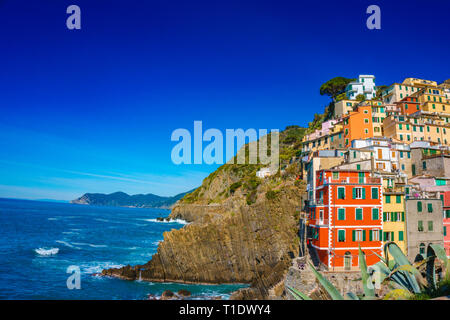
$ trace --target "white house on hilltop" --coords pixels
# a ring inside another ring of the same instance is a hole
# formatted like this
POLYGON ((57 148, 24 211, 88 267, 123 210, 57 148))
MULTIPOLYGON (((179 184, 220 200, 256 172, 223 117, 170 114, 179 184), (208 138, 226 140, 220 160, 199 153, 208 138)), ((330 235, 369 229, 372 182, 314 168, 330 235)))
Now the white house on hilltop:
POLYGON ((376 95, 375 75, 360 75, 357 81, 349 83, 346 87, 345 92, 348 99, 353 100, 360 94, 364 95, 366 99, 371 99, 375 97, 376 95))

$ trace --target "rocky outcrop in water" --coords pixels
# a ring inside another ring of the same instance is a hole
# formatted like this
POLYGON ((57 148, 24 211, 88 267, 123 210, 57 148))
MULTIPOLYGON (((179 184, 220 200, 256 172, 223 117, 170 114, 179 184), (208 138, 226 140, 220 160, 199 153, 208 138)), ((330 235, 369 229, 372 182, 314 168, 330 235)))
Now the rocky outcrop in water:
MULTIPOLYGON (((225 283, 249 283, 249 288, 241 289, 231 296, 235 299, 251 299, 268 298, 284 277, 291 264, 291 259, 298 255, 299 248, 298 227, 299 214, 297 210, 301 204, 301 199, 305 189, 304 183, 296 179, 299 172, 299 163, 294 161, 284 167, 283 171, 265 179, 256 178, 256 172, 263 166, 225 164, 205 179, 201 187, 188 194, 175 205, 170 216, 174 219, 183 219, 191 223, 181 229, 163 233, 164 239, 159 245, 157 252, 147 264, 138 266, 128 266, 118 269, 103 270, 102 274, 132 280, 139 278, 149 281, 220 284, 225 283)), ((281 143, 281 156, 292 160, 292 153, 295 148, 285 146, 281 143)), ((301 136, 293 138, 292 130, 296 133, 298 129, 293 127, 287 137, 290 143, 298 143, 301 136)))

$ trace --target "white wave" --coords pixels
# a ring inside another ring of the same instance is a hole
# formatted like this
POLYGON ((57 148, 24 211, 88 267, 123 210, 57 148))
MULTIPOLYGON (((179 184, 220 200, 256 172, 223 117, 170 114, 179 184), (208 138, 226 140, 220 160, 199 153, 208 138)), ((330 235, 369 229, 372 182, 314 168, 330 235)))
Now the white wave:
POLYGON ((68 247, 75 249, 82 249, 73 245, 68 242, 60 240, 56 240, 55 242, 60 243, 68 247))
POLYGON ((110 221, 106 219, 97 218, 93 220, 95 220, 101 222, 110 222, 110 221))
POLYGON ((152 242, 152 244, 153 244, 157 246, 158 246, 161 241, 162 243, 162 240, 160 240, 158 241, 152 242))
POLYGON ((176 223, 184 225, 190 224, 186 221, 181 219, 172 219, 168 221, 165 220, 161 221, 160 221, 156 219, 142 219, 149 222, 164 223, 176 223))
POLYGON ((48 218, 49 221, 56 221, 60 219, 57 218, 48 218))
POLYGON ((55 255, 59 252, 59 248, 53 248, 47 249, 43 248, 39 248, 34 250, 36 253, 42 256, 48 256, 55 255))
POLYGON ((89 246, 94 248, 98 248, 107 247, 107 245, 99 245, 87 243, 80 243, 74 242, 71 244, 75 245, 84 246, 89 246))
POLYGON ((112 262, 94 262, 89 264, 83 265, 80 267, 83 273, 88 274, 97 274, 101 273, 103 269, 119 268, 123 267, 126 265, 119 264, 112 262))

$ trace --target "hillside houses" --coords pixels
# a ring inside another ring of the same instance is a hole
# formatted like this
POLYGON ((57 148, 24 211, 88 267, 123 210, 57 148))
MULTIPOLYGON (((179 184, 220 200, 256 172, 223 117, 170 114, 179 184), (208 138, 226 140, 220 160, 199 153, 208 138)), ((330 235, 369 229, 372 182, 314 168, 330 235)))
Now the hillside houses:
POLYGON ((383 255, 382 248, 387 241, 394 241, 412 260, 423 259, 424 249, 429 243, 442 244, 450 257, 450 132, 450 81, 439 84, 435 81, 407 77, 402 83, 395 83, 385 89, 378 101, 373 76, 360 76, 357 83, 351 83, 346 90, 346 99, 335 102, 334 117, 323 123, 321 128, 303 137, 302 159, 307 185, 307 198, 302 207, 307 216, 308 242, 311 248, 316 251, 323 267, 335 270, 358 270, 357 250, 360 245, 370 266, 380 260, 373 252, 383 255), (357 101, 352 93, 359 92, 362 80, 367 78, 370 84, 360 89, 367 92, 365 101, 357 101))

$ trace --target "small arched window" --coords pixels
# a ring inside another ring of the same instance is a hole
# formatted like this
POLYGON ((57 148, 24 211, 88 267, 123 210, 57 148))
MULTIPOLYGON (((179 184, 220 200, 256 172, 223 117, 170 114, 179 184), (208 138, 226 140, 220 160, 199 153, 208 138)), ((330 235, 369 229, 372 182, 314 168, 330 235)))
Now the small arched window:
POLYGON ((421 254, 425 254, 425 244, 423 243, 422 242, 419 246, 419 253, 421 254))

